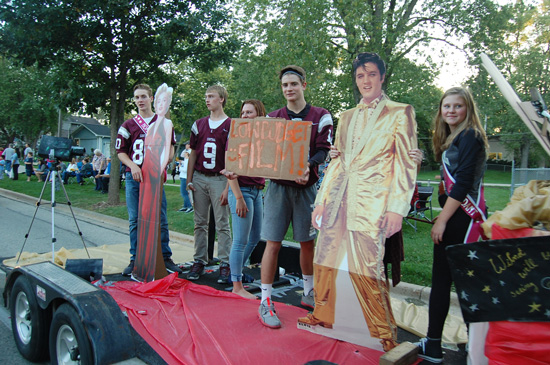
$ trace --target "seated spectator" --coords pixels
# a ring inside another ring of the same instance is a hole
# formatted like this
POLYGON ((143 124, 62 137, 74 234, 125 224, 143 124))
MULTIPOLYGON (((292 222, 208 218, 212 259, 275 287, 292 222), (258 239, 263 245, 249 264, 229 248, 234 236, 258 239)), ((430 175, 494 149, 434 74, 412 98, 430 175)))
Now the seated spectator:
POLYGON ((108 192, 108 187, 110 179, 111 158, 107 158, 107 167, 103 173, 95 176, 96 182, 97 185, 100 186, 100 190, 102 194, 107 194, 108 192))
POLYGON ((36 176, 37 176, 39 182, 42 181, 42 182, 46 181, 46 179, 48 171, 46 162, 44 159, 40 159, 38 168, 34 171, 36 176))
POLYGON ((34 175, 34 171, 33 162, 34 164, 33 154, 32 152, 28 152, 26 156, 24 161, 25 165, 25 169, 27 177, 27 182, 30 182, 31 180, 31 176, 34 175))
POLYGON ((93 176, 93 171, 92 166, 89 162, 89 158, 84 158, 82 167, 79 172, 76 173, 77 182, 81 185, 84 185, 84 178, 85 178, 93 176))
POLYGON ((69 177, 76 177, 76 173, 79 172, 79 169, 75 158, 73 158, 71 162, 68 166, 66 170, 62 173, 62 179, 64 184, 67 184, 68 182, 69 177))
POLYGON ((65 162, 61 161, 60 161, 57 166, 58 173, 60 174, 60 175, 67 170, 67 164, 65 162))

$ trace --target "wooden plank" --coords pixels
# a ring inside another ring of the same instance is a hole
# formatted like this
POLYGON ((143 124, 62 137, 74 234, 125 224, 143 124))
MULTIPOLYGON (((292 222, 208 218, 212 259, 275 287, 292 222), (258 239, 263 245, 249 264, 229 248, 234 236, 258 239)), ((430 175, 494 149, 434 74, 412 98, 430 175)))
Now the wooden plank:
POLYGON ((407 365, 415 363, 417 361, 418 347, 413 344, 409 342, 403 342, 398 346, 381 356, 379 360, 379 365, 407 365))

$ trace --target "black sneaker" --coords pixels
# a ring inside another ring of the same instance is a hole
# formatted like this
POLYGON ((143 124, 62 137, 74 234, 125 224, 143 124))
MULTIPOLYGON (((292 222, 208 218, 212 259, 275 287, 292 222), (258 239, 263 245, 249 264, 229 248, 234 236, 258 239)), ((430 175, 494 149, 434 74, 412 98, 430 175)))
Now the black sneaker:
POLYGON ((186 211, 188 208, 183 207, 177 210, 179 212, 186 212, 186 211))
POLYGON ((219 275, 217 282, 220 283, 227 283, 229 278, 230 278, 230 268, 229 264, 225 263, 220 264, 219 275))
POLYGON ((440 345, 441 341, 438 341, 439 344, 434 344, 435 341, 427 338, 423 338, 418 342, 414 344, 418 347, 418 358, 420 358, 431 363, 435 363, 438 364, 443 362, 443 353, 440 345))
POLYGON ((195 261, 192 266, 190 271, 187 276, 188 281, 189 280, 198 280, 200 276, 204 274, 205 270, 205 264, 199 261, 195 261))
POLYGON ((182 273, 182 270, 175 264, 171 258, 166 258, 165 257, 164 262, 166 269, 169 273, 173 273, 175 272, 179 274, 182 273))
POLYGON ((130 276, 134 268, 134 260, 131 260, 128 266, 123 270, 122 275, 125 276, 130 276))
POLYGON ((191 208, 187 208, 185 211, 185 213, 190 213, 194 211, 193 207, 189 207, 191 208))

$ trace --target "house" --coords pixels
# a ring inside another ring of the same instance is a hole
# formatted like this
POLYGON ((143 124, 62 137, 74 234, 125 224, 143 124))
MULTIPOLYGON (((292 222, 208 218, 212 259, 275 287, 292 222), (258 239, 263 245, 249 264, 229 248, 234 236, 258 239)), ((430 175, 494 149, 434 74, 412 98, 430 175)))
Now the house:
POLYGON ((110 127, 102 124, 94 118, 68 115, 64 118, 61 133, 61 137, 70 138, 75 142, 75 144, 86 148, 86 155, 92 155, 95 149, 99 149, 107 156, 111 156, 110 147, 111 143, 110 136, 110 127))
POLYGON ((77 145, 86 148, 86 155, 92 155, 94 150, 98 149, 107 156, 110 156, 110 130, 109 126, 88 124, 81 124, 70 136, 77 145))
POLYGON ((488 160, 502 161, 511 162, 514 158, 514 152, 507 150, 500 140, 500 136, 496 135, 488 135, 489 148, 488 155, 488 160))

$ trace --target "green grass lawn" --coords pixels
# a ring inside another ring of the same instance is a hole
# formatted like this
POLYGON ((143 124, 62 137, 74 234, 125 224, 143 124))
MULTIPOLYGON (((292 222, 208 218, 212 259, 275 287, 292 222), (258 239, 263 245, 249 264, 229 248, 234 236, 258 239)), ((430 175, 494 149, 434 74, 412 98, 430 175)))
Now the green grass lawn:
MULTIPOLYGON (((431 279, 432 250, 433 244, 430 237, 431 224, 417 222, 417 232, 407 224, 403 222, 403 231, 405 250, 405 261, 402 267, 402 281, 422 285, 430 285, 431 279)), ((73 206, 124 219, 128 219, 125 201, 124 189, 120 190, 120 198, 121 204, 117 206, 107 206, 107 196, 94 190, 94 184, 80 185, 73 183, 65 185, 66 191, 73 206)), ((193 214, 187 214, 176 211, 183 205, 179 186, 166 185, 165 190, 167 198, 167 213, 170 230, 186 234, 193 235, 193 214)), ((0 180, 0 188, 19 192, 38 198, 44 185, 37 182, 35 176, 31 182, 26 182, 26 176, 21 176, 18 181, 7 179, 0 180)), ((490 213, 503 209, 509 201, 510 192, 509 187, 485 187, 485 194, 490 213)), ((486 175, 486 183, 510 183, 510 173, 488 171, 486 175)), ((430 180, 435 184, 434 176, 438 171, 432 171, 419 174, 419 180, 430 180)), ((56 200, 60 203, 68 203, 62 189, 56 193, 56 200)), ((49 201, 51 196, 51 187, 48 183, 45 189, 43 199, 49 201)), ((432 199, 434 208, 440 208, 435 194, 432 199)), ((285 238, 290 241, 292 240, 292 229, 290 229, 285 238)), ((434 210, 434 217, 438 214, 438 210, 434 210)))

